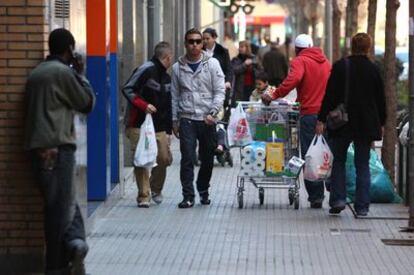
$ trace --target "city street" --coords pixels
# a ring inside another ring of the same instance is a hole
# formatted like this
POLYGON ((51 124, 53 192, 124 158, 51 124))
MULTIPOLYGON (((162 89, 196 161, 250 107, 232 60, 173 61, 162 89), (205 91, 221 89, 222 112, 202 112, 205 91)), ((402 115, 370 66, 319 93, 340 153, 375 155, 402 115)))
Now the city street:
POLYGON ((150 209, 138 209, 135 202, 136 186, 131 180, 126 184, 125 195, 107 214, 95 217, 95 225, 88 238, 90 252, 86 260, 87 271, 92 274, 266 274, 412 274, 414 269, 414 249, 409 246, 386 246, 380 239, 413 238, 414 234, 400 233, 398 227, 407 225, 407 220, 394 218, 408 217, 408 209, 396 204, 372 205, 370 217, 391 217, 395 219, 356 219, 348 207, 339 217, 328 216, 328 206, 326 202, 322 210, 310 209, 306 199, 304 187, 301 191, 300 210, 294 210, 288 203, 287 190, 266 190, 264 205, 260 206, 257 191, 252 184, 247 185, 244 209, 238 209, 236 197, 236 182, 239 164, 237 149, 232 150, 236 160, 234 168, 216 166, 213 173, 211 193, 212 202, 211 206, 200 206, 197 198, 195 207, 188 209, 178 209, 177 204, 181 199, 181 188, 179 178, 179 166, 180 154, 178 148, 178 141, 173 142, 174 163, 169 169, 164 193, 165 199, 161 205, 151 204, 150 209))

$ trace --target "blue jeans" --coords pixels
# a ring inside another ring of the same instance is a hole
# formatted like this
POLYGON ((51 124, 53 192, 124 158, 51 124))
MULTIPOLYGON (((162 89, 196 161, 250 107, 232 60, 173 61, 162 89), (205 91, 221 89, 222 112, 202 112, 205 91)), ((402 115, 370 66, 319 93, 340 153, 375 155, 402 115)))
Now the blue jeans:
POLYGON ((208 193, 214 162, 214 153, 216 146, 216 125, 208 125, 203 121, 198 121, 182 118, 180 122, 179 132, 180 138, 181 164, 180 169, 180 177, 183 190, 183 198, 189 200, 194 200, 195 195, 193 183, 194 179, 194 164, 193 160, 196 153, 196 144, 198 139, 199 147, 199 157, 201 162, 196 184, 198 193, 201 195, 208 193))
POLYGON ((346 175, 345 166, 347 155, 347 150, 351 142, 354 141, 355 151, 355 155, 354 162, 356 170, 356 190, 354 206, 356 211, 368 211, 370 202, 369 190, 370 186, 370 176, 369 163, 371 140, 355 139, 339 136, 330 138, 331 149, 333 153, 334 157, 330 186, 330 194, 329 203, 331 207, 336 207, 345 206, 346 202, 346 175))
POLYGON ((46 274, 61 271, 68 269, 71 255, 70 247, 67 244, 74 239, 86 240, 84 225, 80 210, 75 198, 75 188, 73 182, 73 172, 75 160, 74 154, 75 150, 75 146, 69 145, 63 145, 58 147, 58 154, 55 164, 47 169, 45 163, 34 150, 32 153, 32 161, 35 174, 37 178, 44 201, 45 213, 44 224, 46 251, 46 274))
MULTIPOLYGON (((304 115, 300 117, 300 135, 301 151, 302 157, 304 160, 307 151, 315 135, 315 130, 317 119, 317 115, 304 115)), ((308 195, 308 201, 312 203, 319 203, 323 202, 324 196, 324 185, 322 181, 318 182, 314 182, 305 180, 305 185, 308 195)))

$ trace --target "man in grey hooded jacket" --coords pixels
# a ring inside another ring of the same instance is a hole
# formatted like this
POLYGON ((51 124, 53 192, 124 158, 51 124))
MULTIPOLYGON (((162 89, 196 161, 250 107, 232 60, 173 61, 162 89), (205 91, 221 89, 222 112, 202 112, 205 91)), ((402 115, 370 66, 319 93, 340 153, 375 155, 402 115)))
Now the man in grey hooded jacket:
POLYGON ((210 204, 209 193, 209 183, 211 178, 214 161, 214 151, 216 146, 215 133, 216 116, 222 107, 225 96, 225 84, 224 75, 219 64, 218 60, 203 53, 202 35, 200 31, 196 29, 189 29, 185 35, 185 42, 186 54, 180 58, 173 66, 172 73, 172 85, 171 89, 172 101, 173 130, 175 135, 180 138, 181 164, 180 171, 180 175, 183 191, 183 201, 177 206, 180 208, 188 208, 193 206, 195 197, 193 184, 194 176, 194 166, 193 161, 195 153, 197 139, 199 143, 201 164, 197 179, 197 190, 200 195, 200 203, 204 205, 210 204))

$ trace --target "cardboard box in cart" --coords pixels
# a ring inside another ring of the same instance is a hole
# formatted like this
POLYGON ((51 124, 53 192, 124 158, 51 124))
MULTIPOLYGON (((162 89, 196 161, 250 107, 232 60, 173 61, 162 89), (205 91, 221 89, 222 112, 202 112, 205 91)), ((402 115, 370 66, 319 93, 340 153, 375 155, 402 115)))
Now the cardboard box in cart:
POLYGON ((284 170, 284 143, 280 142, 274 142, 270 143, 266 143, 266 175, 271 176, 275 176, 283 174, 284 170))

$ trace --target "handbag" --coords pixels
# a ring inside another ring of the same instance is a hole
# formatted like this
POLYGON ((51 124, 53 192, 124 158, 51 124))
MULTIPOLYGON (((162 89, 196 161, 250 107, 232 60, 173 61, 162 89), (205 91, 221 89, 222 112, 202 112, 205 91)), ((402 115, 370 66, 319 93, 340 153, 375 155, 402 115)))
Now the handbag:
POLYGON ((327 118, 327 128, 331 130, 335 130, 340 128, 347 124, 349 120, 348 116, 347 107, 348 102, 349 86, 349 75, 350 77, 349 68, 349 59, 347 58, 345 59, 346 73, 345 87, 344 96, 344 103, 340 103, 338 106, 328 113, 327 118))

